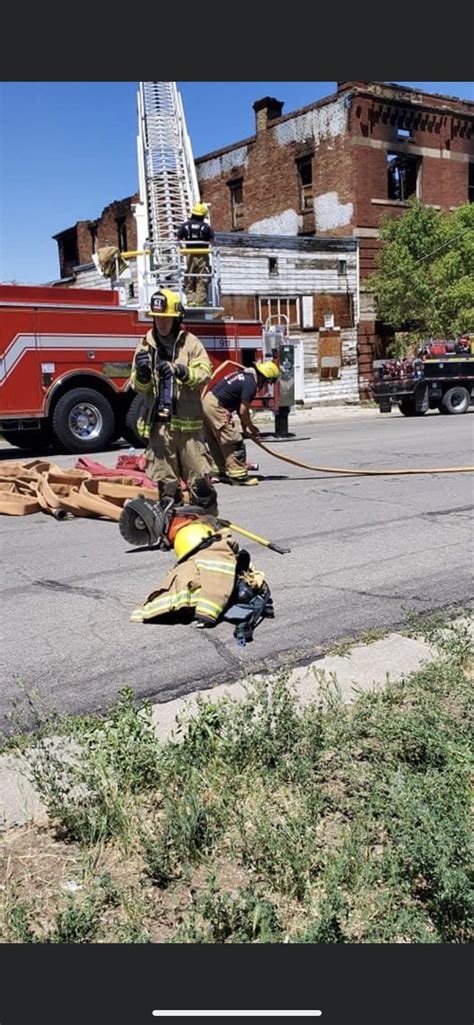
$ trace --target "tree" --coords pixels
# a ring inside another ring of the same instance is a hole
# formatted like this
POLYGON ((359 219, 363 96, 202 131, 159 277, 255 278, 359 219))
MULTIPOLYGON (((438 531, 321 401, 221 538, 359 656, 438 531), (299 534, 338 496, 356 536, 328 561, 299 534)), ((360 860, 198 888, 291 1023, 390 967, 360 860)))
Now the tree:
POLYGON ((380 237, 383 243, 378 255, 377 270, 367 281, 374 294, 377 318, 403 334, 406 347, 414 343, 431 338, 451 339, 474 331, 474 204, 463 204, 450 213, 438 211, 415 200, 404 215, 398 218, 386 216, 380 220, 380 237))

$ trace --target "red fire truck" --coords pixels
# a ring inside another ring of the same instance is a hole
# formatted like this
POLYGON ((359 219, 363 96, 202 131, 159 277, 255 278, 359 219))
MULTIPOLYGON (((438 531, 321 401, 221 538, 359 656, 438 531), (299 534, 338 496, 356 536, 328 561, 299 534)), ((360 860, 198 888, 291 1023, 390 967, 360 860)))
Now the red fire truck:
MULTIPOLYGON (((120 296, 117 290, 32 286, 0 285, 0 432, 7 441, 21 448, 40 449, 54 441, 69 451, 85 453, 101 450, 121 436, 135 445, 142 444, 135 432, 137 397, 129 387, 131 363, 137 340, 151 327, 151 321, 136 309, 120 305, 120 296)), ((259 321, 203 320, 185 323, 204 342, 213 366, 228 359, 247 365, 263 357, 263 333, 259 321)), ((275 408, 276 396, 268 395, 259 404, 275 408)))

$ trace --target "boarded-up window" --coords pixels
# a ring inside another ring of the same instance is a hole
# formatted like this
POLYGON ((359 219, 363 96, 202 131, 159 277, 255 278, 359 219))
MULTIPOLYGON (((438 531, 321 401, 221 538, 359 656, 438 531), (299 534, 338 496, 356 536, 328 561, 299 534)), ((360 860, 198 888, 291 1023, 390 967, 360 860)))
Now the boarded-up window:
POLYGON ((334 327, 347 328, 354 326, 353 307, 353 298, 351 293, 319 293, 314 296, 314 319, 315 327, 322 328, 327 324, 327 319, 329 315, 333 315, 333 323, 334 327))
POLYGON ((254 295, 221 294, 221 302, 224 309, 224 315, 239 320, 253 320, 258 319, 258 311, 256 308, 256 300, 254 295))
POLYGON ((318 368, 321 379, 336 379, 340 377, 342 361, 342 345, 341 338, 339 333, 328 333, 321 331, 319 336, 318 357, 318 368))
POLYGON ((274 318, 274 323, 280 322, 288 325, 290 329, 301 327, 300 310, 300 297, 259 297, 259 315, 262 322, 265 323, 269 317, 274 318))

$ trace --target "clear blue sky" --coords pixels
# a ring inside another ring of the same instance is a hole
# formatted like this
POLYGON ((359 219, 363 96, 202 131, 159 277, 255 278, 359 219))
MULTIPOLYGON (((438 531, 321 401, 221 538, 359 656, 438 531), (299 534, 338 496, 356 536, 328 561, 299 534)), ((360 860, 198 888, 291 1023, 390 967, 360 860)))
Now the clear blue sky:
MULTIPOLYGON (((52 82, 26 83, 0 83, 0 213, 1 219, 0 280, 37 283, 59 277, 57 247, 51 236, 83 219, 95 219, 110 202, 132 194, 137 190, 136 124, 136 82, 52 82)), ((199 155, 254 134, 253 101, 266 95, 272 95, 285 102, 284 114, 335 91, 336 82, 179 82, 194 155, 199 155)), ((399 84, 474 99, 473 83, 463 82, 408 82, 399 84)))

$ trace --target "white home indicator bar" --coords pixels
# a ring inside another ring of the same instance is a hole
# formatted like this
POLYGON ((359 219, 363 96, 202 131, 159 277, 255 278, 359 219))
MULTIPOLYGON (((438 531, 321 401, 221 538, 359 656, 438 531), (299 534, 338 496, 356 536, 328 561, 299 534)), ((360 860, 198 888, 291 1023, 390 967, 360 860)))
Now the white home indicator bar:
POLYGON ((152 1015, 156 1017, 218 1017, 222 1016, 231 1017, 242 1017, 246 1016, 259 1017, 319 1017, 323 1014, 321 1010, 153 1010, 152 1015))

